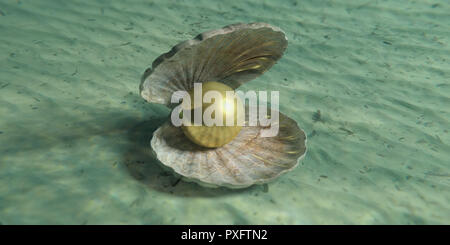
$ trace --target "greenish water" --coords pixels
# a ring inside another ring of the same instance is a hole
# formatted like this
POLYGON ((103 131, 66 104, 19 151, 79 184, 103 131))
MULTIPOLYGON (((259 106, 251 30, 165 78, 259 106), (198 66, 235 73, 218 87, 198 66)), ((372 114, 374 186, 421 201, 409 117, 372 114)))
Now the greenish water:
POLYGON ((163 1, 1 0, 0 6, 0 224, 450 224, 450 64, 450 5, 448 1, 315 1, 163 1), (156 57, 181 41, 192 38, 199 33, 237 22, 266 22, 284 29, 289 40, 289 46, 283 58, 267 73, 245 85, 245 89, 280 91, 280 108, 283 113, 296 120, 308 135, 308 153, 298 167, 265 187, 255 186, 242 190, 210 189, 186 182, 175 183, 178 179, 159 166, 150 154, 149 144, 152 132, 164 122, 170 111, 162 106, 146 103, 138 96, 140 76, 156 57), (314 116, 319 109, 321 117, 314 116))

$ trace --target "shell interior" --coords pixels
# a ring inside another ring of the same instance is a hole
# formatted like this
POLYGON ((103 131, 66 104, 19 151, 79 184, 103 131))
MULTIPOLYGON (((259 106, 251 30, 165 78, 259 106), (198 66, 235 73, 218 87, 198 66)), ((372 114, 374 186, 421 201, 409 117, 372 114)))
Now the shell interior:
POLYGON ((192 88, 194 83, 201 83, 209 81, 216 81, 221 82, 235 89, 245 82, 253 79, 272 67, 283 54, 287 46, 287 40, 283 31, 278 28, 265 23, 252 23, 250 24, 236 24, 227 26, 220 29, 206 32, 199 35, 195 38, 181 43, 173 47, 171 51, 160 56, 154 61, 152 67, 143 75, 140 87, 141 96, 149 102, 164 104, 168 106, 172 106, 170 102, 173 91, 188 91, 192 88))

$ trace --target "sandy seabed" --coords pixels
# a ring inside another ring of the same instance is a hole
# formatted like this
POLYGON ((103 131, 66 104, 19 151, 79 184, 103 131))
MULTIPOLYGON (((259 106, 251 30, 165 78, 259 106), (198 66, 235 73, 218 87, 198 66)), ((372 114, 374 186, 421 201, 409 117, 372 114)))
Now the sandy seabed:
POLYGON ((450 5, 448 1, 315 1, 258 1, 197 1, 15 0, 1 0, 0 5, 0 224, 449 224, 450 218, 450 49, 450 5), (167 119, 169 111, 163 106, 146 103, 138 94, 140 76, 156 57, 181 41, 192 38, 199 33, 237 22, 266 22, 281 28, 287 33, 289 45, 284 57, 267 73, 245 85, 243 89, 280 91, 280 110, 295 120, 308 133, 308 153, 297 168, 266 186, 255 186, 242 190, 210 189, 182 181, 175 185, 177 178, 161 167, 150 154, 149 142, 153 131, 167 119))

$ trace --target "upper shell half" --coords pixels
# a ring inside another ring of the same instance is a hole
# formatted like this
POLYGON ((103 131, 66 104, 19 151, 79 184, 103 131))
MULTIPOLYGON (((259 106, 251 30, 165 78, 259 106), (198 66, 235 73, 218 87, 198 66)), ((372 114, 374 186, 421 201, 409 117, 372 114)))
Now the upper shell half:
POLYGON ((211 81, 221 82, 235 89, 245 82, 253 79, 269 69, 283 54, 287 46, 287 39, 283 31, 277 27, 264 23, 256 23, 244 24, 240 23, 227 26, 220 29, 205 32, 190 40, 182 42, 175 46, 167 53, 161 55, 152 63, 152 68, 147 70, 142 77, 140 88, 140 95, 149 102, 164 104, 170 106, 171 95, 176 91, 188 91, 192 88, 194 83, 201 83, 211 81))
POLYGON ((261 130, 268 127, 256 126, 244 126, 238 136, 229 143, 219 148, 205 148, 195 144, 186 138, 180 127, 174 127, 169 121, 155 131, 151 143, 152 148, 158 159, 162 164, 173 169, 177 173, 191 180, 208 187, 221 186, 232 188, 243 188, 251 185, 269 182, 282 174, 291 170, 297 166, 299 160, 303 158, 306 152, 306 134, 300 129, 295 121, 280 113, 279 118, 279 134, 274 137, 261 137, 261 130))

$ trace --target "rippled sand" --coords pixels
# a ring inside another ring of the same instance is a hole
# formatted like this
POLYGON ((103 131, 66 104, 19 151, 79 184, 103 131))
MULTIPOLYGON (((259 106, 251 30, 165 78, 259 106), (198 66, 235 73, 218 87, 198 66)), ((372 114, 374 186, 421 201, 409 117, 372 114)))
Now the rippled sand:
POLYGON ((450 64, 450 4, 445 1, 293 1, 180 1, 85 1, 3 0, 0 6, 0 223, 6 224, 448 224, 450 219, 450 64), (192 183, 180 182, 169 172, 161 168, 149 154, 151 132, 165 121, 170 112, 162 106, 145 103, 138 95, 140 76, 156 57, 180 41, 191 38, 201 32, 233 23, 255 21, 267 22, 284 29, 290 42, 285 56, 267 73, 246 85, 245 89, 280 90, 282 111, 296 120, 308 134, 308 154, 298 168, 266 186, 255 186, 244 190, 206 189, 192 183))

